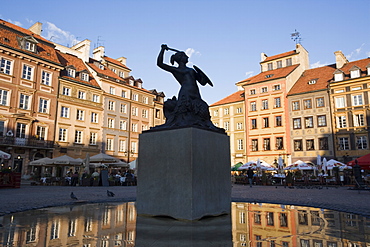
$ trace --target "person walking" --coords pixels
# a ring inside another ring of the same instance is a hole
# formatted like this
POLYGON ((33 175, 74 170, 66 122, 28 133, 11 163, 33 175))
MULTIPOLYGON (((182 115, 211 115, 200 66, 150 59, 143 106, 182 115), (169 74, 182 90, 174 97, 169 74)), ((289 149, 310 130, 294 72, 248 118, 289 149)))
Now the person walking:
POLYGON ((249 181, 250 187, 252 187, 253 181, 254 172, 253 171, 251 167, 250 166, 247 172, 248 179, 249 181))

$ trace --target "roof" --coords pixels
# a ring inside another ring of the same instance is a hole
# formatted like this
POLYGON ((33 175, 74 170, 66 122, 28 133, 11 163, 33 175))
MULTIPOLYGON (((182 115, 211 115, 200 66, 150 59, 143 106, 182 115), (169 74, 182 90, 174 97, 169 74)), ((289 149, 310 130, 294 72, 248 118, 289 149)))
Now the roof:
POLYGON ((291 95, 305 93, 315 91, 324 90, 328 88, 329 83, 333 77, 333 73, 336 69, 335 64, 330 65, 317 68, 305 70, 301 76, 293 86, 287 95, 291 95), (308 82, 315 80, 315 83, 310 83, 308 82))
POLYGON ((120 62, 112 58, 105 56, 104 55, 103 59, 110 63, 112 63, 116 65, 124 68, 130 70, 127 66, 120 62))
POLYGON ((230 95, 219 101, 214 103, 215 104, 209 105, 212 106, 222 105, 226 104, 233 103, 241 101, 244 101, 244 90, 242 91, 238 91, 230 95))
POLYGON ((23 53, 49 61, 55 63, 60 64, 55 49, 55 45, 51 42, 40 36, 27 29, 22 28, 13 24, 0 19, 0 46, 8 47, 19 51, 23 53), (37 47, 37 52, 35 53, 21 48, 18 41, 19 38, 24 38, 29 36, 33 37, 38 42, 37 47))
POLYGON ((294 51, 290 51, 276 55, 268 57, 263 61, 260 63, 262 63, 278 59, 288 56, 296 54, 296 50, 292 50, 294 51))
POLYGON ((346 63, 340 70, 345 74, 344 80, 350 79, 350 71, 353 66, 356 66, 360 68, 363 73, 362 72, 362 76, 367 75, 367 66, 369 66, 370 64, 370 58, 366 58, 364 59, 358 60, 351 62, 346 63))
MULTIPOLYGON (((77 73, 83 71, 89 71, 87 67, 83 61, 81 59, 74 55, 63 53, 58 50, 57 49, 58 56, 61 62, 61 63, 64 67, 71 66, 71 65, 75 68, 77 73)), ((89 72, 89 81, 85 81, 83 80, 78 76, 74 77, 74 78, 67 76, 66 71, 62 71, 61 73, 61 77, 65 79, 76 81, 80 83, 98 88, 100 88, 99 84, 97 82, 91 74, 89 72)))
POLYGON ((286 77, 299 66, 299 64, 295 64, 297 65, 294 65, 277 69, 266 71, 259 74, 251 77, 242 81, 238 82, 238 84, 240 83, 244 85, 248 85, 266 81, 273 80, 286 77), (271 77, 266 77, 266 76, 270 76, 271 77))

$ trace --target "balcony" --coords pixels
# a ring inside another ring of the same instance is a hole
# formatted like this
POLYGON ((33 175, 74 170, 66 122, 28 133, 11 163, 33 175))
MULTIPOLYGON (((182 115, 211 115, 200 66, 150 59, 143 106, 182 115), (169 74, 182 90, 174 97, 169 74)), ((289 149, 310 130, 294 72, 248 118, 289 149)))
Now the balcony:
POLYGON ((8 146, 12 147, 13 146, 17 147, 34 148, 45 148, 47 149, 54 148, 54 141, 41 140, 33 137, 29 138, 20 138, 12 136, 0 136, 0 146, 8 146))

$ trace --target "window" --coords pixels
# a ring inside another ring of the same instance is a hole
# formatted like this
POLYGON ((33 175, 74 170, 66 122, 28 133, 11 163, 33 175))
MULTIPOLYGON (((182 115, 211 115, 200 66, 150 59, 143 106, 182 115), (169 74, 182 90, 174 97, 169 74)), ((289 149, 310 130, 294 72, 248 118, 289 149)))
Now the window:
POLYGON ((288 227, 288 220, 287 213, 280 213, 280 227, 288 227))
POLYGON ((313 124, 313 117, 306 117, 305 120, 305 128, 313 128, 314 127, 313 124))
POLYGON ((127 122, 124 120, 120 120, 119 126, 120 130, 127 130, 127 122))
POLYGON ((82 141, 82 138, 83 132, 79 130, 76 130, 75 133, 75 143, 80 143, 81 145, 82 141))
POLYGON ((35 52, 36 45, 34 43, 27 41, 25 41, 25 49, 29 51, 35 52))
POLYGON ((224 108, 224 115, 228 115, 229 113, 229 108, 224 108))
POLYGON ((312 103, 311 99, 307 99, 303 101, 304 109, 312 109, 312 103))
POLYGON ((47 113, 48 111, 48 109, 49 101, 45 99, 41 98, 40 97, 39 106, 39 112, 42 113, 47 113))
POLYGON ((81 80, 85 81, 89 81, 89 74, 85 73, 81 73, 81 80))
POLYGON ((133 154, 136 153, 136 149, 137 143, 135 142, 131 142, 131 150, 133 154))
POLYGON ((307 211, 303 210, 299 210, 298 213, 298 221, 299 225, 308 225, 308 215, 307 211))
POLYGON ((256 211, 254 214, 254 222, 255 224, 259 224, 260 226, 261 222, 261 212, 260 211, 256 211))
POLYGON ((274 98, 274 108, 280 108, 281 106, 281 99, 279 96, 278 98, 274 98))
POLYGON ((91 122, 94 123, 98 123, 98 113, 92 112, 91 115, 91 122))
POLYGON ((365 114, 354 114, 353 116, 354 122, 354 126, 357 127, 361 126, 365 126, 364 115, 365 114))
POLYGON ((46 71, 42 71, 42 77, 41 82, 42 84, 50 86, 51 84, 51 73, 50 73, 46 71))
POLYGON ((77 110, 76 119, 82 121, 84 120, 84 111, 82 110, 77 110))
POLYGON ((243 123, 239 122, 236 124, 236 129, 238 130, 242 130, 243 128, 243 123))
POLYGON ((360 90, 363 88, 360 86, 355 87, 351 88, 351 91, 355 91, 360 90))
POLYGON ((86 93, 83 91, 78 91, 78 98, 81 99, 86 99, 86 93))
POLYGON ((292 58, 288 58, 287 60, 286 58, 286 66, 291 66, 292 64, 292 58))
POLYGON ((218 110, 214 110, 213 112, 213 116, 217 117, 218 115, 218 110))
POLYGON ((114 111, 114 107, 115 103, 114 101, 108 101, 108 110, 114 111))
POLYGON ((316 84, 317 80, 318 79, 311 79, 313 80, 309 80, 308 83, 309 85, 316 84))
POLYGON ((281 60, 276 62, 277 66, 277 68, 282 68, 282 61, 281 60))
POLYGON ((20 97, 19 108, 21 109, 25 109, 26 111, 29 107, 29 103, 30 97, 29 95, 21 94, 20 93, 20 97))
POLYGON ((33 67, 32 67, 28 65, 23 65, 22 78, 22 79, 31 80, 32 80, 33 72, 33 67))
POLYGON ((144 104, 148 104, 148 97, 143 96, 142 99, 142 100, 144 104))
POLYGON ((137 126, 138 128, 138 124, 134 123, 133 122, 131 127, 133 128, 131 128, 132 132, 137 132, 138 130, 137 126))
POLYGON ((257 119, 251 119, 251 129, 257 129, 257 119))
POLYGON ((2 73, 6 74, 11 75, 12 63, 13 62, 4 58, 1 58, 0 63, 0 73, 2 73))
POLYGON ((255 89, 251 89, 250 91, 250 95, 255 95, 256 94, 256 90, 255 89))
POLYGON ((114 128, 114 119, 110 118, 108 118, 108 128, 114 128))
POLYGON ((123 90, 122 89, 121 96, 121 97, 126 98, 127 98, 127 92, 123 90))
POLYGON ((0 89, 0 105, 6 106, 7 105, 7 101, 8 97, 7 98, 8 94, 8 91, 0 89))
POLYGON ((236 110, 237 115, 238 114, 243 112, 241 107, 238 107, 236 110))
POLYGON ((281 86, 279 83, 278 85, 274 85, 273 88, 274 92, 275 91, 281 90, 281 86))
POLYGON ((114 95, 115 93, 115 88, 114 87, 110 87, 109 92, 110 94, 114 95))
POLYGON ((74 78, 75 76, 75 69, 71 68, 68 68, 67 71, 67 76, 72 77, 74 78))
POLYGON ((356 136, 357 149, 367 149, 367 140, 366 136, 356 136))
POLYGON ((294 119, 293 120, 293 129, 301 129, 301 118, 296 118, 294 119))
POLYGON ((266 219, 267 225, 272 226, 274 225, 274 213, 272 212, 267 212, 266 215, 266 219))
POLYGON ((71 94, 71 89, 67 87, 63 87, 62 94, 68 96, 72 95, 71 94))
POLYGON ((61 117, 68 118, 69 118, 69 108, 67 107, 62 106, 61 109, 61 117))
POLYGON ((16 132, 16 137, 19 138, 25 138, 26 136, 26 127, 27 125, 23 123, 17 123, 16 132))
POLYGON ((99 95, 93 94, 92 97, 92 101, 96 103, 99 103, 100 102, 99 97, 100 99, 99 95))
POLYGON ((125 76, 124 77, 124 72, 120 71, 119 72, 119 77, 124 78, 125 76))
POLYGON ((353 106, 356 106, 363 105, 363 99, 362 94, 358 95, 353 95, 352 98, 352 102, 353 106))
POLYGON ((268 92, 268 88, 266 87, 262 87, 261 89, 261 93, 265 93, 268 92))
POLYGON ((132 94, 132 100, 138 101, 138 94, 132 94))
POLYGON ((337 128, 346 128, 347 126, 346 120, 346 116, 338 116, 336 117, 337 123, 337 128))
POLYGON ((143 109, 142 112, 142 117, 144 118, 148 118, 148 111, 145 109, 143 109))
POLYGON ((224 122, 224 128, 227 132, 229 129, 229 122, 224 122))
POLYGON ((126 140, 120 140, 119 143, 119 152, 126 152, 126 140))
POLYGON ((319 150, 329 150, 328 139, 327 137, 322 137, 324 138, 318 138, 319 148, 319 150))
POLYGON ((317 116, 317 123, 319 127, 322 127, 327 126, 326 119, 326 115, 321 115, 323 116, 317 116))
POLYGON ((273 64, 271 63, 269 63, 267 64, 268 68, 266 69, 270 70, 273 70, 273 64))
POLYGON ((106 150, 109 151, 113 151, 113 139, 107 139, 106 150))
POLYGON ((299 101, 293 101, 292 104, 292 109, 295 110, 300 110, 300 108, 299 101))
POLYGON ((302 140, 294 140, 294 151, 302 151, 302 140))
POLYGON ((263 141, 264 151, 266 151, 271 150, 270 143, 270 138, 264 138, 263 141))
POLYGON ((138 108, 136 107, 132 107, 132 116, 138 116, 138 108))
POLYGON ((317 98, 316 101, 316 107, 320 108, 318 107, 324 107, 325 106, 324 99, 323 97, 319 97, 321 98, 317 98))
POLYGON ((284 149, 283 141, 283 137, 277 137, 276 140, 276 148, 277 150, 281 150, 284 149))
POLYGON ((244 148, 243 143, 243 139, 239 139, 238 138, 237 143, 238 150, 243 150, 244 148))
POLYGON ((313 139, 309 139, 307 140, 306 141, 306 150, 310 151, 311 150, 315 150, 314 145, 314 140, 313 139))
POLYGON ((257 109, 256 102, 251 102, 250 105, 251 110, 249 111, 256 111, 257 109))
POLYGON ((336 108, 343 108, 347 105, 345 105, 345 100, 344 96, 342 97, 336 97, 335 100, 335 104, 336 108))
POLYGON ((91 145, 96 145, 97 141, 97 133, 95 132, 90 132, 90 136, 89 143, 91 145))
POLYGON ((263 118, 263 128, 268 128, 269 126, 269 118, 267 117, 265 118, 263 118))
POLYGON ((353 69, 355 70, 351 70, 350 73, 350 77, 352 78, 356 78, 360 77, 360 70, 358 69, 353 69))
POLYGON ((343 73, 341 72, 337 73, 335 73, 334 76, 334 81, 342 81, 343 79, 343 73))
POLYGON ((275 116, 275 126, 278 127, 282 126, 282 117, 280 116, 275 116))
POLYGON ((339 146, 339 150, 349 150, 349 138, 347 137, 339 137, 338 140, 339 146))
POLYGON ((258 151, 258 139, 252 139, 251 141, 252 151, 258 151))
POLYGON ((68 141, 67 140, 67 129, 61 128, 59 130, 59 141, 64 142, 68 141))
POLYGON ((126 104, 122 104, 121 102, 120 109, 121 114, 122 113, 126 113, 127 111, 127 105, 126 104))
POLYGON ((268 108, 268 100, 262 100, 262 110, 267 110, 268 108))

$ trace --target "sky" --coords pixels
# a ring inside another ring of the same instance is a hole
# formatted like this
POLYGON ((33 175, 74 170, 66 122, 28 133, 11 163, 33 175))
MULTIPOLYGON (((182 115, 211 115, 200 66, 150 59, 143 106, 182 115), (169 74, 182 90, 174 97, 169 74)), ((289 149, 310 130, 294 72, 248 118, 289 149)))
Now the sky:
MULTIPOLYGON (((32 2, 22 0, 2 1, 0 11, 0 19, 8 21, 27 29, 37 22, 43 23, 42 36, 51 41, 70 47, 82 40, 90 39, 92 49, 101 45, 105 47, 105 55, 113 58, 126 57, 128 67, 132 70, 131 75, 136 79, 140 78, 144 82, 143 87, 149 90, 154 89, 165 92, 166 98, 177 96, 180 86, 172 75, 156 66, 156 60, 162 43, 185 52, 190 56, 188 66, 196 65, 212 80, 214 87, 199 85, 202 97, 208 104, 212 104, 237 91, 236 83, 256 74, 260 73, 260 57, 262 52, 270 56, 294 50, 297 42, 291 38, 291 33, 299 32, 301 45, 309 52, 310 64, 312 68, 335 63, 334 51, 341 50, 350 62, 370 57, 370 0, 207 0, 77 0, 71 1, 39 0, 32 2)), ((165 57, 165 63, 170 63, 169 58, 173 53, 168 51, 165 57)))

